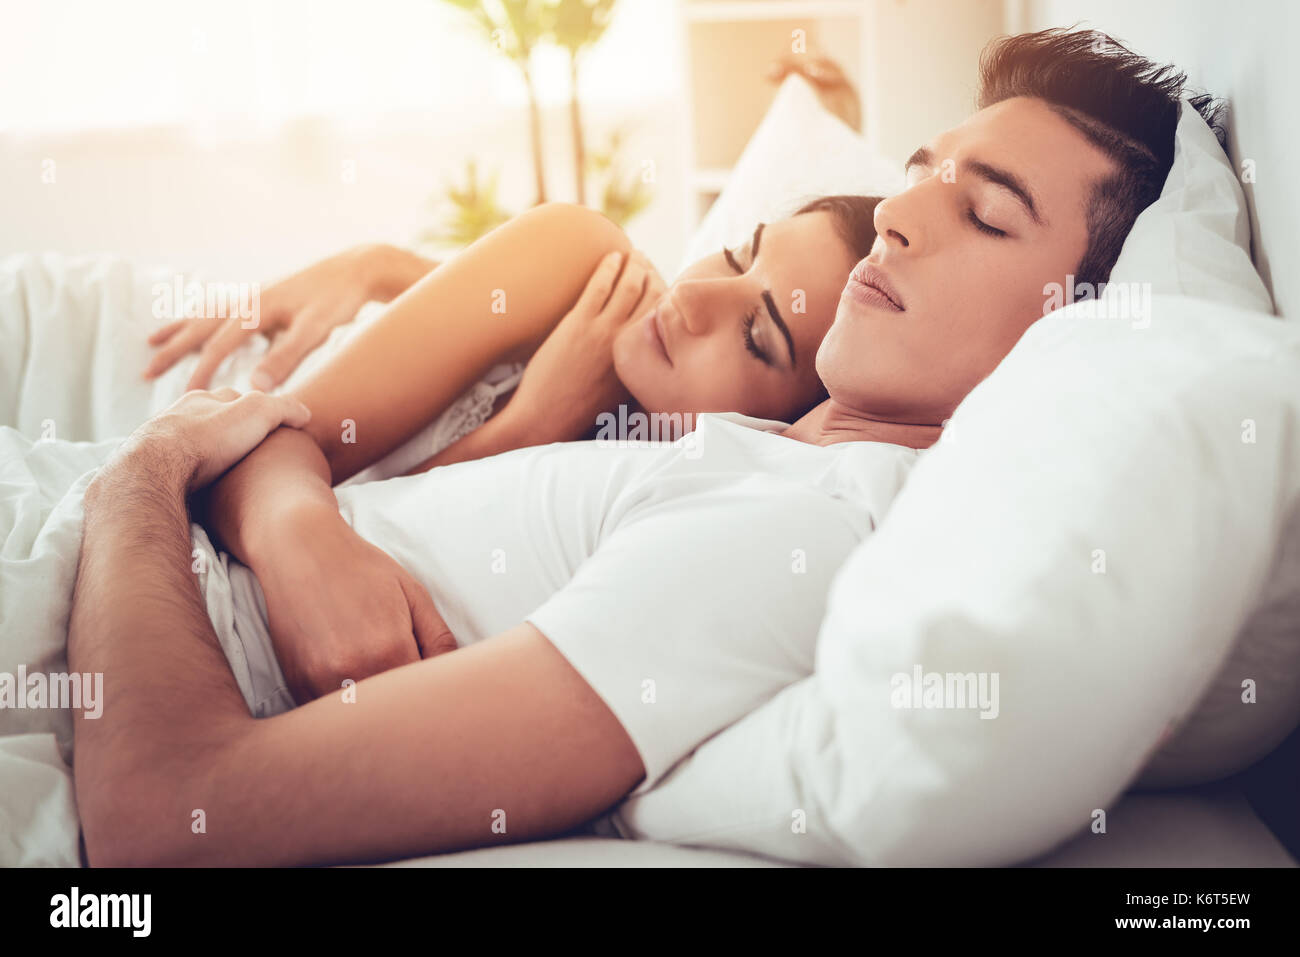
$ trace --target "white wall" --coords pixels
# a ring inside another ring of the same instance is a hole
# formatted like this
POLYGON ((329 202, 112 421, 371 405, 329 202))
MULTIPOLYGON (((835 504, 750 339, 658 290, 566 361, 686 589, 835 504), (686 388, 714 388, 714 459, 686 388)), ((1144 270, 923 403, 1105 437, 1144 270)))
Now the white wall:
MULTIPOLYGON (((357 134, 319 117, 288 121, 280 130, 254 139, 205 146, 183 127, 20 137, 0 135, 0 255, 26 250, 55 250, 72 253, 114 252, 142 261, 171 263, 184 270, 205 269, 231 281, 262 281, 353 244, 371 240, 408 244, 439 219, 430 199, 450 179, 459 179, 465 156, 481 156, 486 166, 501 168, 503 201, 516 211, 526 207, 533 194, 524 112, 499 110, 489 117, 390 115, 376 129, 357 134)), ((626 158, 630 165, 650 158, 656 162, 658 201, 629 226, 630 236, 658 263, 674 267, 682 249, 685 226, 680 193, 685 179, 679 154, 680 126, 674 105, 664 103, 639 110, 626 158)), ((573 199, 566 113, 556 108, 546 115, 552 198, 573 199)), ((592 110, 591 130, 628 115, 592 110)))
POLYGON ((937 133, 960 123, 973 112, 979 55, 987 42, 1004 31, 1004 12, 1001 0, 878 0, 875 27, 881 39, 876 49, 878 58, 871 71, 875 87, 868 92, 868 121, 876 125, 881 152, 900 163, 937 133))
POLYGON ((1300 33, 1300 5, 1292 0, 1145 0, 1141 4, 1124 0, 1025 0, 1026 30, 1079 24, 1107 31, 1141 54, 1161 62, 1173 63, 1188 72, 1191 83, 1229 101, 1231 107, 1229 153, 1240 173, 1242 161, 1253 161, 1255 182, 1242 184, 1251 213, 1256 265, 1273 292, 1280 314, 1300 316, 1300 277, 1295 269, 1300 260, 1300 188, 1294 174, 1295 157, 1300 156, 1300 127, 1296 122, 1300 75, 1295 45, 1300 33))
MULTIPOLYGON (((502 197, 513 210, 525 208, 533 194, 524 92, 515 70, 440 0, 46 0, 0 0, 0 255, 24 250, 107 251, 236 280, 263 281, 354 243, 377 240, 408 244, 438 219, 429 198, 458 176, 470 155, 501 171, 502 197)), ((624 160, 631 169, 654 160, 658 201, 630 225, 629 234, 659 263, 675 267, 684 241, 682 135, 679 118, 680 72, 671 6, 660 0, 621 0, 614 24, 582 68, 589 149, 613 123, 632 131, 624 160)), ((566 60, 551 54, 537 57, 551 198, 573 199, 566 60)))

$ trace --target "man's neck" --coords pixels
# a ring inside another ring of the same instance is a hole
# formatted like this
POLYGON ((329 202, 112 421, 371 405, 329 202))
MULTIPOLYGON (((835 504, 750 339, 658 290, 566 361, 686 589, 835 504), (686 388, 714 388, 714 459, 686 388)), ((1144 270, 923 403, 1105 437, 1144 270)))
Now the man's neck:
POLYGON ((783 435, 811 444, 824 446, 843 442, 864 441, 887 443, 919 449, 927 448, 937 442, 942 432, 942 425, 889 421, 850 408, 832 399, 826 400, 795 422, 783 435))

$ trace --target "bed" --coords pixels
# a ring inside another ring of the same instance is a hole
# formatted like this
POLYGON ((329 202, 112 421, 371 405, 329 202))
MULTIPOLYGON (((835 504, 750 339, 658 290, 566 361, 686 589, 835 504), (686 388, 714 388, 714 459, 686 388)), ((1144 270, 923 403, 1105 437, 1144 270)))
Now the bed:
MULTIPOLYGON (((1111 814, 1110 834, 1104 839, 1082 834, 1049 855, 1024 863, 1031 867, 1296 867, 1296 861, 1248 803, 1239 784, 1230 782, 1169 793, 1134 793, 1111 814)), ((796 865, 769 858, 651 841, 630 841, 582 832, 559 839, 415 858, 382 865, 393 867, 784 867, 796 865)))
MULTIPOLYGON (((1274 120, 1290 114, 1281 97, 1297 86, 1284 38, 1295 34, 1297 14, 1280 1, 1270 15, 1291 18, 1292 30, 1265 23, 1261 12, 1225 14, 1208 0, 1188 4, 1152 3, 1137 11, 1117 2, 1008 4, 1015 30, 1087 20, 1131 42, 1142 53, 1180 64, 1196 83, 1232 100, 1229 146, 1235 164, 1248 160, 1259 177, 1248 192, 1254 260, 1273 297, 1277 313, 1293 323, 1300 308, 1300 280, 1284 266, 1300 260, 1295 224, 1300 217, 1300 192, 1285 171, 1300 134, 1274 120)), ((120 435, 165 404, 187 372, 183 365, 154 386, 124 371, 144 367, 146 326, 112 322, 114 314, 142 315, 140 299, 155 281, 171 278, 165 269, 154 276, 132 273, 127 264, 105 259, 66 261, 32 257, 3 265, 0 277, 27 276, 27 285, 0 285, 0 321, 22 323, 28 311, 43 311, 69 326, 47 328, 34 347, 58 351, 65 363, 67 342, 86 335, 75 316, 93 315, 98 348, 86 354, 78 391, 59 391, 33 381, 3 397, 6 418, 27 435, 120 435)), ((1266 759, 1224 780, 1180 789, 1131 791, 1111 812, 1106 834, 1082 833, 1021 865, 1050 867, 1295 867, 1300 835, 1295 809, 1300 806, 1300 734, 1294 733, 1266 759)), ((49 712, 43 715, 5 715, 0 731, 0 864, 79 864, 75 806, 66 765, 70 760, 71 720, 49 712)), ((561 838, 390 862, 391 867, 646 867, 792 867, 788 860, 708 846, 708 841, 625 840, 606 818, 561 838)), ((4 462, 6 483, 30 479, 13 471, 15 460, 30 463, 45 487, 32 480, 30 497, 4 503, 17 516, 39 516, 46 526, 9 522, 32 533, 27 543, 5 542, 6 552, 21 545, 40 560, 6 564, 5 595, 12 599, 39 581, 64 580, 69 592, 76 562, 49 544, 71 539, 77 516, 59 516, 49 482, 69 487, 96 460, 96 446, 86 445, 69 461, 51 461, 29 447, 4 462)), ((0 613, 6 634, 22 637, 0 649, 0 672, 34 660, 58 671, 63 625, 59 616, 12 601, 0 613)), ((40 354, 9 352, 4 381, 19 384, 27 367, 40 367, 40 354)), ((246 374, 257 358, 244 354, 231 375, 246 374)))

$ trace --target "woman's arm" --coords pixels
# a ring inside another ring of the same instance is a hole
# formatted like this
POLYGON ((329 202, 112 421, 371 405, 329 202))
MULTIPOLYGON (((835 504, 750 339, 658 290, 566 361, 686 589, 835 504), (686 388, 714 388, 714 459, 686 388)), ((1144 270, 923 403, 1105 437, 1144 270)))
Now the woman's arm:
POLYGON ((650 310, 666 290, 666 285, 646 256, 634 250, 626 256, 616 253, 605 256, 595 270, 576 304, 562 319, 530 359, 521 380, 505 406, 477 428, 412 469, 410 474, 439 466, 486 457, 509 449, 580 439, 596 426, 600 414, 632 400, 613 368, 613 342, 624 325, 650 310))
POLYGON ((526 360, 577 299, 600 259, 611 251, 627 251, 631 245, 622 230, 604 216, 583 207, 548 203, 514 218, 435 270, 397 298, 383 315, 294 392, 313 412, 311 434, 325 455, 336 483, 378 460, 422 428, 498 362, 526 360))
POLYGON ((450 634, 442 642, 427 624, 439 617, 435 605, 425 589, 393 558, 361 538, 342 517, 328 480, 328 468, 314 440, 299 430, 283 427, 265 440, 269 450, 301 459, 308 467, 262 487, 256 509, 268 519, 223 532, 231 552, 253 556, 251 564, 263 591, 272 643, 291 695, 300 704, 339 688, 343 679, 355 680, 456 647, 450 634))
MULTIPOLYGON (((205 502, 207 527, 230 553, 252 569, 262 583, 273 644, 298 701, 322 692, 337 674, 366 675, 421 654, 410 625, 428 612, 431 601, 395 561, 359 538, 339 513, 331 485, 367 465, 423 426, 498 361, 527 357, 579 295, 602 256, 629 245, 622 231, 598 213, 577 207, 556 205, 537 208, 506 224, 421 280, 295 393, 311 410, 316 430, 278 430, 218 482, 205 502), (406 596, 376 609, 375 595, 406 596)), ((479 450, 484 456, 526 442, 494 430, 486 435, 508 444, 479 450)))
MULTIPOLYGON (((328 462, 310 434, 284 429, 267 438, 259 453, 260 481, 225 484, 213 493, 211 528, 229 549, 253 568, 263 589, 273 645, 295 701, 302 702, 338 688, 345 677, 356 680, 432 653, 419 642, 418 622, 437 615, 431 599, 396 561, 358 536, 337 511, 328 462), (234 522, 227 519, 242 514, 259 516, 255 521, 234 522)), ((664 284, 642 254, 606 254, 591 275, 579 299, 536 352, 507 407, 422 467, 484 457, 508 449, 579 437, 590 429, 596 415, 628 397, 612 366, 612 339, 643 303, 655 302, 664 284)))
POLYGON ((331 486, 369 465, 417 432, 497 363, 527 358, 577 299, 599 260, 609 252, 630 250, 628 238, 614 223, 590 209, 562 204, 550 204, 528 211, 489 234, 419 281, 293 394, 312 410, 311 436, 315 450, 299 441, 272 436, 219 482, 209 502, 208 521, 226 548, 256 571, 257 557, 247 546, 259 528, 269 528, 273 515, 302 501, 324 502, 331 486))
POLYGON ((406 249, 386 244, 377 244, 364 248, 366 252, 365 283, 371 301, 388 303, 437 267, 437 262, 420 256, 406 249))

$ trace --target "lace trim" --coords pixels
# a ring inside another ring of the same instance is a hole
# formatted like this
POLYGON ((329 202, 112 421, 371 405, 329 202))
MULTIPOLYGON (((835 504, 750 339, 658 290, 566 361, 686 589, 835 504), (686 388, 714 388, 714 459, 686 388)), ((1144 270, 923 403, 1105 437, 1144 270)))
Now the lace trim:
POLYGON ((522 374, 523 365, 518 363, 495 366, 484 379, 473 386, 450 406, 439 419, 428 452, 429 456, 436 454, 482 425, 490 418, 497 400, 501 394, 514 388, 522 374))
POLYGON ((376 463, 341 484, 345 486, 386 479, 403 474, 484 424, 492 414, 497 398, 515 387, 522 376, 524 366, 521 362, 494 366, 484 378, 467 390, 436 419, 407 442, 376 463))

